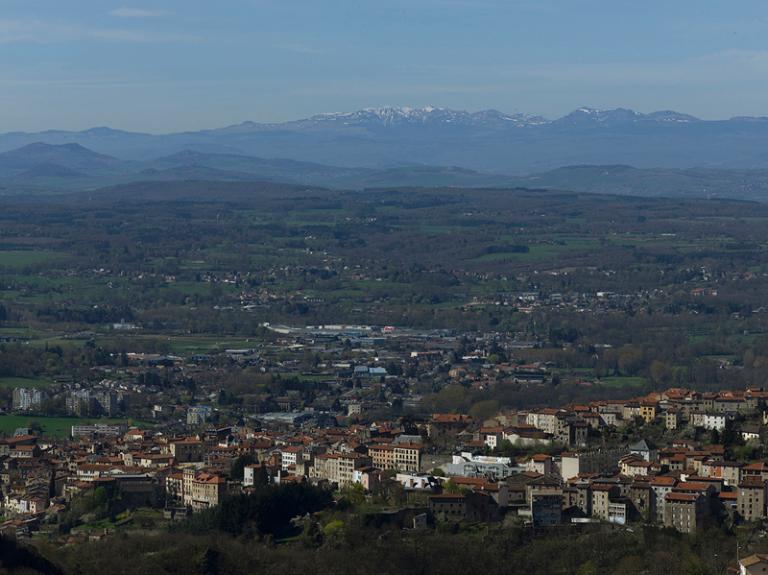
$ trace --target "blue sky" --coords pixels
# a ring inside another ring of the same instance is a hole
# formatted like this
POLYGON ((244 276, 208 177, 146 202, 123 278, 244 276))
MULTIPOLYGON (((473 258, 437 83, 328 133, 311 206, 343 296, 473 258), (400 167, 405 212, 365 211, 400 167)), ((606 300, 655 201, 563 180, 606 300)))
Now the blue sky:
POLYGON ((0 0, 0 130, 80 129, 100 125, 155 132, 216 127, 248 120, 279 121, 325 112, 389 105, 418 106, 429 105, 475 110, 488 108, 556 117, 582 105, 603 108, 623 106, 643 111, 674 109, 712 119, 740 115, 768 115, 768 7, 764 0, 645 0, 261 0, 125 0, 0 0))

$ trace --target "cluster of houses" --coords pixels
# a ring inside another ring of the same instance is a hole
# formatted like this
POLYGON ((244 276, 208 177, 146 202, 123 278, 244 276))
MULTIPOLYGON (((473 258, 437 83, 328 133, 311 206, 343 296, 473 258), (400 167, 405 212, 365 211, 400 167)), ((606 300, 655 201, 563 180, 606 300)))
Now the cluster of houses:
MULTIPOLYGON (((571 406, 567 409, 548 408, 504 415, 497 418, 494 425, 481 428, 480 433, 486 446, 495 448, 504 440, 515 446, 527 446, 561 444, 572 446, 585 446, 590 434, 594 435, 604 428, 618 427, 640 421, 647 424, 656 422, 663 424, 668 431, 677 431, 686 428, 723 432, 737 419, 756 414, 759 408, 768 398, 768 392, 762 390, 728 391, 703 393, 682 389, 669 390, 630 400, 609 400, 571 406)), ((759 425, 741 426, 741 433, 745 440, 759 439, 759 425)))
POLYGON ((43 410, 45 400, 57 398, 62 398, 67 415, 82 417, 106 416, 111 417, 116 415, 120 409, 124 395, 137 391, 139 387, 107 379, 87 385, 67 381, 61 382, 62 378, 57 378, 60 382, 55 382, 50 389, 44 389, 17 387, 13 389, 11 409, 18 413, 39 413, 43 410))
MULTIPOLYGON (((723 433, 729 429, 741 443, 760 442, 761 430, 767 423, 764 407, 768 394, 764 390, 728 391, 716 393, 700 393, 682 389, 673 389, 630 400, 602 401, 560 409, 546 409, 501 414, 475 429, 464 415, 435 414, 427 429, 430 436, 451 434, 467 449, 440 470, 455 488, 449 493, 433 493, 429 505, 435 516, 450 520, 497 520, 514 515, 538 527, 566 523, 609 522, 622 525, 634 521, 654 523, 691 533, 711 523, 760 521, 768 517, 767 499, 768 467, 763 461, 731 461, 723 444, 711 442, 711 432, 723 433), (602 441, 602 431, 632 425, 641 430, 645 424, 665 429, 669 443, 656 449, 643 439, 633 443, 609 445, 602 441), (546 448, 549 453, 538 453, 519 463, 502 456, 476 455, 480 450, 496 452, 505 447, 546 448), (705 440, 683 439, 685 430, 705 431, 705 440)), ((412 478, 411 485, 422 485, 412 478)))
POLYGON ((690 533, 707 526, 729 521, 751 522, 767 518, 766 486, 768 482, 768 466, 764 462, 738 463, 725 460, 723 446, 711 445, 702 447, 683 441, 661 450, 652 449, 644 440, 624 448, 566 451, 557 456, 537 454, 517 464, 507 457, 480 456, 467 452, 454 456, 453 462, 443 467, 444 483, 420 482, 417 477, 409 477, 407 487, 431 491, 429 498, 430 509, 437 518, 456 521, 497 521, 509 516, 518 517, 536 527, 583 523, 606 522, 623 525, 633 522, 655 523, 690 533), (446 490, 446 482, 459 489, 446 490))
POLYGON ((488 521, 517 520, 538 527, 566 524, 607 522, 621 525, 636 521, 668 526, 689 534, 709 524, 758 521, 768 517, 768 465, 762 461, 732 461, 725 445, 711 438, 728 430, 742 442, 757 442, 766 422, 764 409, 768 393, 761 390, 704 394, 677 388, 630 400, 602 401, 556 409, 503 412, 482 423, 460 413, 436 413, 423 420, 406 419, 319 425, 317 417, 297 417, 290 412, 263 418, 263 424, 201 428, 198 432, 175 433, 160 426, 150 430, 107 424, 74 425, 68 440, 54 440, 22 430, 0 441, 0 492, 5 522, 0 531, 29 531, 67 509, 73 498, 102 488, 125 505, 163 507, 169 519, 218 505, 225 498, 267 483, 310 482, 341 490, 358 484, 368 494, 377 494, 394 485, 403 491, 402 507, 420 509, 436 521, 488 521), (607 433, 624 427, 640 434, 651 425, 669 439, 657 447, 642 439, 621 442, 621 433, 607 433), (683 433, 692 427, 700 431, 696 435, 683 433))
POLYGON ((13 436, 0 440, 0 514, 8 517, 0 532, 30 532, 51 516, 65 511, 74 497, 104 488, 109 495, 118 495, 124 505, 163 507, 171 518, 218 505, 226 496, 247 491, 260 484, 305 481, 328 484, 340 489, 353 484, 360 484, 368 491, 377 491, 387 472, 419 473, 424 448, 421 435, 408 435, 403 428, 389 423, 368 425, 355 425, 344 428, 293 428, 286 431, 259 430, 249 427, 210 428, 193 435, 167 435, 157 430, 151 431, 108 424, 74 425, 69 440, 50 440, 21 429, 13 436))

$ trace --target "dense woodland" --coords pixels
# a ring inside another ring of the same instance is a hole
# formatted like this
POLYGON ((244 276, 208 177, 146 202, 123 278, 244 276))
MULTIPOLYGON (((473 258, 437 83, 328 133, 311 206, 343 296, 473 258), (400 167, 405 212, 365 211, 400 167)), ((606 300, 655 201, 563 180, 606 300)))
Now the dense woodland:
MULTIPOLYGON (((63 550, 59 559, 52 563, 65 573, 197 573, 201 574, 294 573, 358 573, 362 570, 390 574, 454 573, 460 571, 510 575, 532 573, 592 575, 598 573, 621 575, 657 574, 702 575, 721 573, 723 563, 718 553, 733 553, 728 541, 715 534, 702 535, 698 540, 690 540, 673 533, 648 531, 643 533, 578 533, 548 534, 534 540, 519 531, 482 529, 472 533, 403 534, 393 531, 378 533, 363 529, 353 533, 335 534, 333 540, 314 548, 299 544, 282 545, 256 544, 247 539, 212 535, 204 537, 185 535, 130 536, 63 550)), ((34 558, 41 569, 26 572, 53 573, 48 564, 34 558)))
POLYGON ((520 526, 442 525, 437 530, 410 531, 394 526, 373 526, 363 507, 357 508, 353 497, 331 504, 329 499, 311 489, 293 486, 236 498, 217 510, 212 510, 170 530, 148 528, 100 541, 61 548, 38 545, 36 549, 16 546, 11 540, 0 540, 4 552, 0 565, 10 573, 162 573, 236 574, 257 573, 358 573, 364 571, 398 574, 477 572, 507 574, 540 573, 590 575, 600 573, 620 575, 658 574, 703 575, 721 573, 733 556, 737 541, 746 542, 751 536, 713 529, 692 537, 654 527, 628 528, 604 525, 534 531, 520 526), (326 522, 324 528, 308 515, 301 521, 288 524, 290 514, 319 510, 326 522))

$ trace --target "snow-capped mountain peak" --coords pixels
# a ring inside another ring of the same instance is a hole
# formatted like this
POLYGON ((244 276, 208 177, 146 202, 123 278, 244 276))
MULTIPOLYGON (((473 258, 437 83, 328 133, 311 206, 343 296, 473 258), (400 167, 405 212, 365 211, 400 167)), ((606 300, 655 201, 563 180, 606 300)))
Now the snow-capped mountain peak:
POLYGON ((391 123, 401 121, 423 121, 434 115, 448 110, 431 106, 427 106, 419 108, 405 107, 398 107, 386 106, 388 107, 366 108, 352 112, 330 113, 324 113, 308 118, 312 121, 334 121, 338 120, 347 121, 368 121, 375 120, 385 123, 391 123))
POLYGON ((545 118, 520 114, 507 114, 494 110, 485 110, 477 112, 470 112, 433 106, 415 107, 388 107, 366 108, 355 112, 329 113, 320 114, 312 117, 306 121, 319 123, 338 122, 348 125, 358 124, 391 126, 400 125, 438 124, 452 125, 495 126, 501 127, 539 125, 549 122, 545 118))
POLYGON ((582 107, 556 120, 520 113, 506 113, 491 109, 472 112, 428 105, 421 107, 399 107, 395 106, 371 107, 349 112, 333 112, 317 114, 308 118, 277 124, 263 124, 247 122, 213 131, 220 133, 248 133, 286 129, 290 131, 340 129, 382 130, 388 128, 416 129, 420 127, 455 130, 459 128, 466 128, 499 131, 521 128, 543 128, 547 126, 558 128, 575 128, 610 127, 642 123, 650 123, 671 125, 698 122, 698 118, 672 111, 662 111, 645 114, 626 108, 604 109, 582 107))
POLYGON ((583 107, 553 122, 554 124, 567 125, 582 125, 595 124, 610 125, 629 124, 643 122, 648 122, 668 124, 675 123, 687 123, 699 121, 696 117, 668 110, 644 114, 630 109, 620 108, 606 110, 583 107))

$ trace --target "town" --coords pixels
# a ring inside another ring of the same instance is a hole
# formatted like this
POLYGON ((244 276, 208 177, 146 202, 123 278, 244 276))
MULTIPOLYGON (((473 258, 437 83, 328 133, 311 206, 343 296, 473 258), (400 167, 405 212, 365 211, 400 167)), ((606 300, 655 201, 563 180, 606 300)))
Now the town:
POLYGON ((62 541, 108 536, 119 524, 93 520, 93 514, 72 515, 80 500, 95 496, 117 501, 124 515, 151 509, 159 520, 173 522, 263 484, 308 483, 325 487, 342 497, 352 490, 369 499, 383 502, 379 511, 404 528, 423 529, 445 522, 519 523, 535 530, 563 526, 652 524, 690 534, 708 527, 758 523, 767 518, 768 466, 760 456, 768 428, 768 391, 762 389, 710 392, 673 388, 625 399, 603 399, 535 409, 494 409, 493 403, 465 412, 424 412, 421 386, 426 378, 448 390, 463 385, 532 389, 553 388, 554 368, 499 359, 527 347, 486 333, 468 352, 466 334, 401 330, 391 327, 335 325, 299 329, 267 325, 273 344, 186 357, 128 352, 110 364, 96 367, 89 382, 63 378, 47 390, 14 388, 11 411, 35 421, 34 415, 60 406, 74 421, 63 436, 52 437, 38 426, 21 427, 0 441, 3 534, 62 541), (264 382, 257 394, 232 396, 218 387, 216 375, 264 382))
MULTIPOLYGON (((494 566, 512 553, 520 573, 550 566, 554 548, 563 574, 617 564, 608 572, 641 573, 651 565, 679 562, 680 572, 719 572, 764 551, 768 358, 764 318, 768 263, 753 242, 768 242, 765 208, 742 202, 622 198, 529 191, 431 190, 344 192, 264 185, 146 185, 132 195, 84 200, 58 199, 31 214, 25 201, 9 201, 0 216, 5 247, 0 253, 0 541, 51 560, 66 572, 104 572, 124 553, 137 561, 132 570, 154 570, 162 549, 180 550, 163 564, 191 568, 235 556, 300 570, 310 554, 288 551, 310 548, 331 565, 340 549, 372 568, 384 561, 456 559, 451 546, 485 546, 483 560, 494 566), (196 200, 163 199, 175 190, 196 200), (596 545, 608 555, 588 556, 596 545), (717 224, 719 236, 703 233, 717 224)), ((221 572, 252 573, 249 564, 221 572)))

